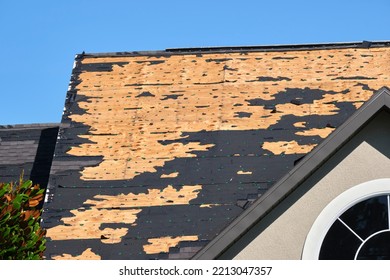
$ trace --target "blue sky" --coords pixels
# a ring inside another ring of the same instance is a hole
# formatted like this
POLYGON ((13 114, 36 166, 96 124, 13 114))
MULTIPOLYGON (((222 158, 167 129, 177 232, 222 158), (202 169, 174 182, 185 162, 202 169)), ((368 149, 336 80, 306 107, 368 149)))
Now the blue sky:
POLYGON ((246 0, 235 1, 225 0, 170 1, 92 0, 37 1, 0 0, 0 86, 1 105, 0 124, 8 124, 60 122, 66 94, 75 55, 84 51, 88 53, 145 50, 160 50, 168 48, 185 47, 260 45, 288 44, 390 40, 389 16, 390 12, 390 0, 366 0, 289 1, 285 0, 264 1, 246 0))

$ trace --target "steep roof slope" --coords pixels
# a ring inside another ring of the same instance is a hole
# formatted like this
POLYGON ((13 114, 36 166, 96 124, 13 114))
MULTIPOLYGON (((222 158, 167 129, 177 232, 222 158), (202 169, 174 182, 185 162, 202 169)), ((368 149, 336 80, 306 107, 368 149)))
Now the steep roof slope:
POLYGON ((212 239, 247 207, 293 167, 295 163, 339 126, 381 87, 390 84, 390 45, 387 41, 375 43, 205 49, 180 49, 154 52, 77 55, 55 153, 49 185, 50 192, 43 219, 49 236, 47 256, 53 258, 152 259, 157 258, 189 258, 212 239))
POLYGON ((57 137, 59 124, 30 124, 26 125, 0 125, 0 181, 5 183, 18 181, 22 173, 24 173, 24 177, 31 180, 42 187, 46 188, 48 181, 50 169, 57 137))

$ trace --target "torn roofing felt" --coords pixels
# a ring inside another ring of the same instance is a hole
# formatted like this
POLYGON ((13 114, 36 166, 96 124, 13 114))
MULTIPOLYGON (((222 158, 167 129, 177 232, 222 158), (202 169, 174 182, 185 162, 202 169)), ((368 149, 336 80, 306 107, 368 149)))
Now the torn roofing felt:
POLYGON ((250 207, 241 214, 218 235, 195 255, 192 259, 215 259, 219 257, 248 232, 253 227, 268 213, 279 204, 281 203, 286 196, 298 187, 306 179, 312 174, 328 159, 358 132, 371 119, 382 110, 390 111, 390 91, 388 87, 383 87, 374 94, 367 102, 333 133, 320 144, 316 147, 289 172, 284 176, 271 188, 261 197, 256 200, 250 207))
POLYGON ((379 89, 390 82, 390 42, 374 42, 368 47, 357 43, 343 44, 215 49, 182 49, 154 52, 78 55, 72 76, 50 176, 48 198, 43 216, 48 238, 46 256, 53 259, 76 258, 119 259, 189 259, 209 242, 285 174, 303 157, 338 127, 379 89))
POLYGON ((19 181, 20 176, 23 174, 25 180, 32 180, 34 184, 39 184, 42 188, 46 188, 48 181, 55 145, 57 137, 59 124, 29 124, 27 125, 0 125, 0 182, 6 183, 19 181))

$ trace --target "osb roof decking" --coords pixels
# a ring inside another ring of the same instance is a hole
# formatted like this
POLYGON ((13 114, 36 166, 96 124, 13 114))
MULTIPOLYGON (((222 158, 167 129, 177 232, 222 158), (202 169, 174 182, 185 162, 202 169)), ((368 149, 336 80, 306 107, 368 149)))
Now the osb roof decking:
POLYGON ((369 49, 358 44, 278 48, 173 50, 151 53, 124 53, 77 56, 68 93, 51 172, 48 201, 44 215, 44 224, 48 229, 47 258, 164 259, 189 258, 212 239, 257 198, 293 167, 295 162, 309 152, 341 124, 380 88, 390 84, 390 43, 372 43, 369 49))

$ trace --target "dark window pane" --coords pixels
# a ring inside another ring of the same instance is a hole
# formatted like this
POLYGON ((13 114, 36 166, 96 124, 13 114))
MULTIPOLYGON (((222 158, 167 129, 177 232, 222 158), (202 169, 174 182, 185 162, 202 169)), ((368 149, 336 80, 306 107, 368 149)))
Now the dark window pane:
POLYGON ((390 232, 383 232, 383 233, 376 235, 371 238, 364 244, 359 253, 357 259, 362 260, 390 260, 390 232))
POLYGON ((329 230, 324 239, 320 252, 319 259, 326 260, 353 260, 358 248, 362 242, 347 228, 337 219, 329 230))
POLYGON ((361 202, 355 205, 349 209, 340 216, 340 219, 344 222, 353 230, 363 239, 367 238, 374 233, 389 228, 388 221, 388 214, 387 195, 385 196, 377 196, 361 202))

